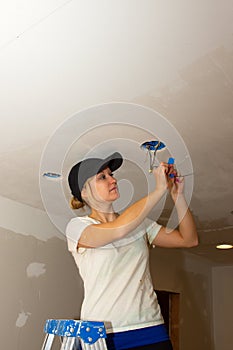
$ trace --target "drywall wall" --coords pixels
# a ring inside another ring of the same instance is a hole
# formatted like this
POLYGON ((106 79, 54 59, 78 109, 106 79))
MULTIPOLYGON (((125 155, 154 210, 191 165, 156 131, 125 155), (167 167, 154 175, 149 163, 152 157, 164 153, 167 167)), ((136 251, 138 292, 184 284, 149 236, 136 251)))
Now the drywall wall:
POLYGON ((68 252, 66 242, 63 236, 57 232, 47 217, 38 211, 18 203, 6 202, 0 224, 0 272, 1 284, 0 293, 1 313, 0 317, 1 339, 1 348, 23 350, 40 349, 44 338, 43 328, 46 318, 79 318, 80 307, 83 296, 83 289, 81 280, 71 254, 68 252), (6 229, 7 224, 12 229, 6 229), (14 227, 18 232, 13 231, 14 227))
POLYGON ((199 349, 214 350, 213 326, 212 282, 211 273, 212 263, 208 260, 191 253, 196 248, 184 249, 172 249, 154 248, 151 253, 151 271, 155 289, 180 293, 180 322, 179 326, 180 340, 180 350, 194 350, 199 349))
MULTIPOLYGON (((233 324, 233 303, 232 299, 233 281, 233 254, 232 250, 226 251, 216 251, 215 245, 211 245, 214 254, 210 254, 209 246, 205 249, 206 244, 198 247, 187 249, 168 249, 156 248, 151 250, 151 271, 155 289, 180 293, 180 321, 179 325, 180 337, 180 350, 194 350, 198 349, 213 350, 231 350, 233 345, 233 338, 232 334, 233 324)), ((222 236, 227 238, 230 233, 225 231, 222 236)), ((213 242, 214 238, 214 233, 212 238, 209 237, 213 242)), ((202 236, 201 240, 208 239, 202 236)))
POLYGON ((232 296, 233 286, 233 266, 217 266, 213 268, 212 273, 213 280, 212 281, 213 298, 213 302, 215 306, 213 312, 214 331, 214 335, 215 349, 222 350, 231 350, 233 347, 233 300, 232 296))

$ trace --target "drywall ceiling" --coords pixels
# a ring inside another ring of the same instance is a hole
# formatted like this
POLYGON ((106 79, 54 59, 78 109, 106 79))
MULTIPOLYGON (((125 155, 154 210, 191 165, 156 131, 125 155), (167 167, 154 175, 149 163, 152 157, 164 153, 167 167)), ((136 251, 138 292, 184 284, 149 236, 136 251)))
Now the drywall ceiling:
MULTIPOLYGON (((0 179, 0 195, 36 208, 44 209, 39 188, 39 176, 40 160, 46 145, 58 127, 80 111, 95 105, 112 102, 134 103, 149 107, 161 114, 176 128, 187 146, 194 167, 194 188, 191 205, 199 230, 230 228, 233 224, 233 164, 232 160, 233 108, 233 5, 231 0, 220 2, 216 0, 198 1, 143 1, 135 0, 101 1, 55 0, 35 2, 10 0, 1 4, 0 19, 0 103, 1 126, 0 151, 1 168, 0 179)), ((126 128, 116 124, 114 128, 97 128, 93 130, 91 140, 87 138, 65 159, 66 171, 75 161, 75 155, 80 156, 92 147, 95 137, 101 143, 113 133, 126 139, 130 135, 138 144, 149 136, 145 130, 136 131, 133 125, 126 128)), ((130 186, 140 191, 140 179, 131 170, 130 186)), ((169 217, 170 203, 162 214, 169 217)), ((118 172, 121 178, 127 174, 118 172)))

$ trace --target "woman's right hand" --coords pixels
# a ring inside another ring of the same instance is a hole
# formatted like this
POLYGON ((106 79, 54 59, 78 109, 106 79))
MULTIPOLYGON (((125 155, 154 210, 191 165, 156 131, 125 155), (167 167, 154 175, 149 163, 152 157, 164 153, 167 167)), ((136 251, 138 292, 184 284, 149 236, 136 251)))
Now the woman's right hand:
POLYGON ((153 169, 153 173, 155 177, 156 183, 156 190, 166 191, 168 187, 168 179, 167 175, 169 171, 169 166, 167 163, 163 162, 162 161, 158 167, 153 169))

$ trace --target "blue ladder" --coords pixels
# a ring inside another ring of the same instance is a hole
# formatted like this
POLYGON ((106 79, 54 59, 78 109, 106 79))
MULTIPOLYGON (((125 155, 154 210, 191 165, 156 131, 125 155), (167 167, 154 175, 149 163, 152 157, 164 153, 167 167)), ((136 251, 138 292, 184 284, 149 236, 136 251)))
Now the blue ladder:
POLYGON ((48 319, 45 324, 44 331, 46 334, 43 345, 41 350, 51 350, 55 336, 59 336, 62 337, 62 341, 60 350, 74 350, 78 349, 78 344, 81 344, 81 349, 88 350, 107 350, 106 342, 105 340, 106 336, 106 332, 105 327, 103 322, 73 320, 59 319, 61 320, 52 319, 48 319))

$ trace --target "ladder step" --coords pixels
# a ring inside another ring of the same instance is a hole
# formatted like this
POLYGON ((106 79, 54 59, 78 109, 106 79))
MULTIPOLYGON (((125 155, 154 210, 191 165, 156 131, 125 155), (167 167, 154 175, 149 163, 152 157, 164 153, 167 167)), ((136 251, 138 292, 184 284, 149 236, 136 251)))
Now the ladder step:
POLYGON ((41 350, 51 350, 55 335, 56 336, 64 337, 63 338, 61 350, 73 350, 76 338, 79 338, 83 350, 98 350, 107 349, 105 340, 106 336, 106 332, 104 322, 88 321, 64 319, 48 319, 45 324, 44 328, 44 332, 46 333, 45 339, 41 350))

